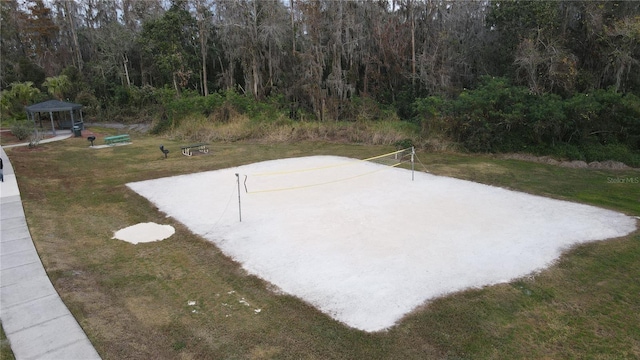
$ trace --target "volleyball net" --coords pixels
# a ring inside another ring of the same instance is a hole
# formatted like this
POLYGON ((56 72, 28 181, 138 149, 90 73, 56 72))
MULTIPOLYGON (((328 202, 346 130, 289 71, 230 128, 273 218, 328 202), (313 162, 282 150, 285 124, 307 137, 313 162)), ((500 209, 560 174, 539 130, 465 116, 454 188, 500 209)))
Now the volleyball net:
POLYGON ((367 176, 405 164, 410 164, 413 178, 415 151, 412 147, 364 159, 354 159, 307 168, 289 168, 281 170, 241 175, 245 193, 249 194, 286 191, 321 186, 367 176), (374 163, 383 166, 361 166, 368 163, 374 163))

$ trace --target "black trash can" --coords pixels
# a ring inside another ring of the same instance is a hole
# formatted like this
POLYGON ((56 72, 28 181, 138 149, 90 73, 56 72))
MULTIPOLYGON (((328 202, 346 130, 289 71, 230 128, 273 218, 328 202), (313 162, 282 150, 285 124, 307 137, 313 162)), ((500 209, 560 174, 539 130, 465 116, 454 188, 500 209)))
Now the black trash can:
POLYGON ((81 135, 81 127, 79 126, 74 126, 73 128, 73 132, 75 137, 81 137, 82 133, 81 135))

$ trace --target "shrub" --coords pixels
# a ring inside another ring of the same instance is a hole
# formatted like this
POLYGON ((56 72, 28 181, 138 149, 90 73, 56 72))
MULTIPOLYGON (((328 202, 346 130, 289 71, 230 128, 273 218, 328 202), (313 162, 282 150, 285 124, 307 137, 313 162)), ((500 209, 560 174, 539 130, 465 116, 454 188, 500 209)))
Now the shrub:
POLYGON ((11 127, 11 131, 14 136, 19 140, 23 140, 30 136, 34 129, 33 125, 28 121, 16 121, 11 127))
POLYGON ((636 161, 625 152, 632 152, 640 149, 640 109, 638 97, 632 94, 621 94, 612 89, 601 89, 588 93, 578 93, 566 99, 554 94, 533 95, 527 88, 511 85, 506 78, 483 77, 477 88, 463 91, 457 98, 450 100, 439 97, 430 97, 414 100, 413 105, 417 123, 422 123, 422 134, 446 136, 473 152, 507 152, 534 151, 577 160, 607 158, 622 161, 636 161))
POLYGON ((96 97, 92 93, 88 91, 82 91, 78 93, 75 99, 75 102, 83 105, 84 107, 83 111, 89 115, 93 115, 97 114, 100 104, 96 97))
POLYGON ((43 138, 42 134, 36 130, 34 130, 30 138, 29 144, 29 148, 34 148, 38 146, 40 142, 43 138))
POLYGON ((165 114, 164 114, 160 116, 160 120, 154 124, 153 125, 150 131, 151 134, 156 135, 161 134, 171 129, 174 124, 172 120, 165 114))
POLYGON ((406 149, 414 146, 413 141, 410 139, 405 139, 394 142, 394 146, 399 150, 404 149, 406 149))
POLYGON ((551 156, 558 159, 569 160, 586 160, 585 156, 577 146, 565 143, 559 143, 552 146, 546 145, 540 145, 529 149, 532 153, 536 155, 547 156, 551 156))
POLYGON ((587 162, 613 160, 622 162, 628 165, 636 167, 640 166, 640 153, 634 153, 626 146, 622 144, 608 144, 606 145, 594 144, 582 146, 581 150, 585 157, 587 162))

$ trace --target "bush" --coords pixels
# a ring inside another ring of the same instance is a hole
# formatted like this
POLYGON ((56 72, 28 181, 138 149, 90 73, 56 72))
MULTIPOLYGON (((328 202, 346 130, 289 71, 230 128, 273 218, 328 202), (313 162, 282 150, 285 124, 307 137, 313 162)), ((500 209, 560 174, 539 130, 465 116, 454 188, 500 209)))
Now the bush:
POLYGON ((75 99, 75 102, 83 105, 84 107, 83 111, 88 115, 96 115, 99 108, 100 104, 98 100, 91 92, 87 91, 82 91, 78 93, 75 99))
POLYGON ((609 144, 605 145, 595 144, 583 146, 581 149, 587 162, 613 160, 622 162, 630 166, 639 167, 640 165, 640 153, 634 153, 626 146, 622 144, 609 144))
POLYGON ((33 125, 29 123, 31 122, 25 121, 19 121, 14 123, 11 127, 11 131, 14 136, 19 140, 23 140, 30 136, 34 129, 33 125))
POLYGON ((547 145, 540 145, 529 149, 530 152, 536 155, 543 156, 550 156, 558 159, 565 160, 580 160, 585 161, 586 159, 584 155, 578 146, 573 145, 565 143, 560 143, 551 146, 547 145))
POLYGON ((474 152, 508 152, 535 151, 565 158, 595 161, 602 158, 624 161, 634 161, 633 151, 640 150, 640 104, 638 97, 632 94, 621 94, 612 89, 605 90, 601 89, 588 93, 578 93, 566 99, 554 94, 533 95, 527 88, 511 85, 506 78, 483 77, 477 88, 463 91, 456 99, 451 100, 435 97, 416 99, 413 104, 417 122, 422 124, 422 133, 448 136, 452 140, 463 145, 468 150, 474 152))
POLYGON ((174 122, 165 114, 164 114, 160 116, 160 120, 154 124, 153 125, 150 131, 150 133, 154 135, 158 135, 164 133, 169 130, 174 126, 174 122))
POLYGON ((402 140, 396 141, 394 144, 395 148, 399 150, 406 149, 414 146, 413 141, 412 139, 404 139, 402 140))

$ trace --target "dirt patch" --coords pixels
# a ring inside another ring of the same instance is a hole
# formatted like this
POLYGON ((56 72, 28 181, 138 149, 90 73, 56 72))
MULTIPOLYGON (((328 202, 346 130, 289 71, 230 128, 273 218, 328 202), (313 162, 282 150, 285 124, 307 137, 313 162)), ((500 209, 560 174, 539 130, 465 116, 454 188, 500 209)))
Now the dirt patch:
MULTIPOLYGON (((1 130, 0 131, 0 143, 2 146, 23 143, 28 143, 30 139, 30 136, 25 139, 21 140, 16 137, 9 129, 3 129, 1 130)), ((44 134, 42 139, 45 139, 53 137, 52 135, 44 134)))
POLYGON ((534 162, 539 163, 553 165, 570 168, 583 168, 598 169, 621 170, 629 169, 632 168, 622 162, 610 160, 600 162, 596 161, 588 163, 584 161, 575 160, 571 161, 560 161, 548 156, 537 156, 526 154, 505 154, 498 157, 505 159, 511 159, 534 162))
POLYGON ((632 168, 623 163, 616 161, 608 160, 601 162, 595 161, 588 164, 589 168, 600 169, 609 169, 620 170, 628 169, 632 168))

